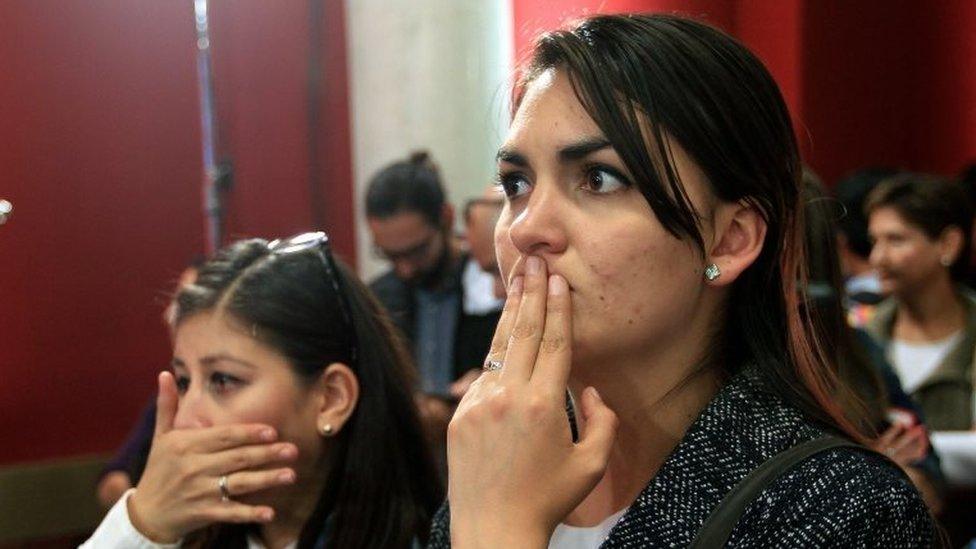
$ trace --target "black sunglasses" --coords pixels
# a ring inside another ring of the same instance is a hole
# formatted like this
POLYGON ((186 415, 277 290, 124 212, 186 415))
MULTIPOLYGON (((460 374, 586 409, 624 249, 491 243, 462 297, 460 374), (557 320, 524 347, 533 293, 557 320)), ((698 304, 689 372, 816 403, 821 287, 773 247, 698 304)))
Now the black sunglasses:
POLYGON ((273 255, 281 255, 304 252, 312 249, 319 257, 337 297, 340 311, 347 326, 352 342, 350 352, 352 362, 356 361, 358 356, 357 349, 356 333, 351 314, 351 309, 345 293, 341 290, 338 275, 339 270, 333 256, 328 235, 320 231, 299 234, 286 239, 277 239, 269 242, 268 248, 273 255))

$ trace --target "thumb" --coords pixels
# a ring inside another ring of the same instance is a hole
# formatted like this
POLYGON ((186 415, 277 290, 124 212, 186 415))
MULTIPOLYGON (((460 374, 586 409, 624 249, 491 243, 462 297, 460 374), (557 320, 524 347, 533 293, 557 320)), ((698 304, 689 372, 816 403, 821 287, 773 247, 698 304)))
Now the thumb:
POLYGON ((178 401, 178 394, 175 380, 171 372, 164 371, 159 374, 158 379, 158 388, 155 433, 157 436, 168 432, 173 429, 174 421, 177 409, 178 401))
POLYGON ((581 411, 585 420, 578 446, 587 455, 605 468, 617 434, 618 420, 616 415, 610 408, 606 406, 596 389, 588 386, 583 392, 581 402, 581 411))

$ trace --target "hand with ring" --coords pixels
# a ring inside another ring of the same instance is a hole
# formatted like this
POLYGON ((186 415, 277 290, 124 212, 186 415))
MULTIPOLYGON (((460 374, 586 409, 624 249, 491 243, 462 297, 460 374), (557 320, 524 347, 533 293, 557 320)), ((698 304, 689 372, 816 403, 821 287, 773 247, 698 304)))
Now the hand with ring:
POLYGON ((178 400, 176 385, 172 373, 165 372, 159 375, 156 428, 150 453, 144 473, 128 502, 128 513, 133 526, 149 539, 159 543, 174 543, 190 532, 212 523, 267 523, 274 519, 274 510, 267 506, 253 506, 234 501, 233 497, 295 482, 295 471, 289 467, 280 467, 280 463, 295 461, 298 451, 294 443, 276 442, 278 435, 271 426, 255 424, 240 424, 190 429, 173 429, 178 400))
POLYGON ((578 443, 574 443, 566 410, 566 393, 572 361, 572 304, 567 281, 556 273, 548 277, 545 263, 537 257, 528 257, 524 275, 514 279, 481 375, 474 381, 459 404, 448 430, 449 499, 451 510, 451 539, 459 547, 490 546, 545 547, 556 525, 587 496, 605 473, 616 432, 617 418, 592 387, 583 391, 579 403, 583 422, 578 443))

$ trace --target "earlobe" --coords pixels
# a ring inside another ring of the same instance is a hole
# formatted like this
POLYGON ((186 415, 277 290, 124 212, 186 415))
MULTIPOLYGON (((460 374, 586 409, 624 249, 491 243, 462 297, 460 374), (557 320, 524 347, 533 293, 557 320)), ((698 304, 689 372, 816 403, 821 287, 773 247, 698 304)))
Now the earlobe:
POLYGON ((316 418, 317 430, 323 437, 331 437, 340 432, 355 410, 358 401, 359 393, 358 379, 349 367, 342 363, 331 363, 322 373, 318 381, 319 399, 319 407, 316 418))
POLYGON ((767 229, 766 222, 754 206, 743 201, 736 203, 722 204, 716 214, 716 237, 715 244, 705 259, 704 278, 707 285, 718 286, 730 285, 756 260, 762 250, 767 229))

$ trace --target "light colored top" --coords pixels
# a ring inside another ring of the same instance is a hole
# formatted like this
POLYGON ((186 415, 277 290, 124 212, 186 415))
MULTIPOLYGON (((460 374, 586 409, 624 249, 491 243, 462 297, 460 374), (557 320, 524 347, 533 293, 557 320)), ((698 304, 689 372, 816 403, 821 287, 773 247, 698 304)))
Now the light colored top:
MULTIPOLYGON (((135 489, 128 490, 110 510, 92 536, 78 548, 81 549, 177 549, 182 546, 182 540, 173 544, 161 544, 153 542, 140 533, 133 525, 128 514, 127 501, 135 489)), ((260 540, 248 534, 247 539, 248 549, 266 549, 260 540)), ((287 545, 284 549, 297 549, 297 540, 287 545)))
POLYGON ((959 331, 941 341, 921 343, 907 342, 898 339, 892 340, 888 353, 891 363, 899 377, 906 393, 912 393, 933 373, 956 344, 960 342, 964 335, 963 331, 959 331))
POLYGON ((932 444, 940 456, 942 470, 949 485, 956 487, 976 487, 976 431, 942 431, 931 433, 930 438, 932 444))
POLYGON ((549 549, 597 549, 607 537, 612 529, 627 510, 626 508, 608 517, 598 525, 590 527, 577 527, 559 523, 549 541, 549 549))
POLYGON ((464 292, 463 301, 464 314, 481 316, 501 310, 505 301, 495 296, 494 291, 495 279, 491 274, 483 270, 474 259, 468 259, 462 274, 462 287, 464 292))

